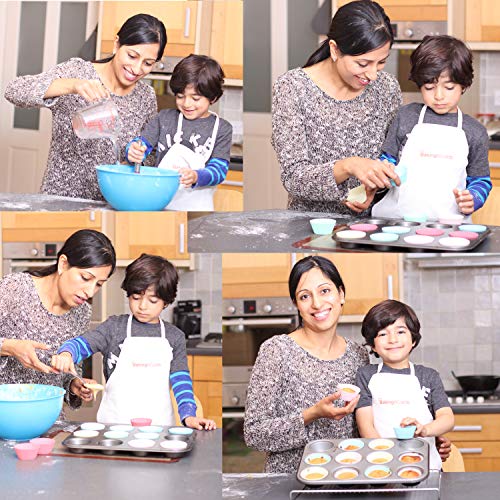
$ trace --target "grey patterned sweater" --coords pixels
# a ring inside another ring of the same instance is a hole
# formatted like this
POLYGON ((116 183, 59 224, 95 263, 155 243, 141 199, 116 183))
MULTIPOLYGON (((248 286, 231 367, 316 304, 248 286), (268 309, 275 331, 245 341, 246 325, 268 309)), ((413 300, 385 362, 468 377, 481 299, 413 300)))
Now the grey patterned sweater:
MULTIPOLYGON (((0 280, 0 351, 4 339, 12 339, 31 340, 47 344, 52 349, 49 351, 37 350, 39 360, 49 365, 51 354, 55 354, 60 344, 69 339, 86 332, 90 324, 91 307, 87 302, 61 315, 50 313, 43 305, 34 284, 33 278, 27 273, 13 273, 6 276, 0 280)), ((78 408, 81 404, 81 399, 69 394, 69 385, 74 377, 70 375, 46 374, 30 369, 25 369, 16 358, 8 356, 0 356, 0 383, 28 383, 53 385, 62 387, 66 390, 65 401, 73 408, 78 408)), ((78 366, 77 370, 81 376, 81 371, 78 366)))
POLYGON ((402 102, 401 90, 395 77, 385 72, 380 72, 377 80, 368 85, 363 93, 351 100, 344 101, 336 100, 319 88, 301 67, 290 71, 279 77, 273 88, 272 111, 272 144, 276 152, 281 169, 281 180, 289 195, 288 205, 290 209, 305 211, 332 212, 339 214, 353 214, 343 203, 349 190, 359 185, 359 181, 352 177, 337 185, 333 174, 334 164, 337 160, 355 156, 374 159, 378 158, 389 126, 402 102))
MULTIPOLYGON (((41 193, 96 200, 103 200, 98 186, 95 166, 102 164, 111 164, 116 162, 111 141, 107 139, 79 139, 72 130, 71 118, 75 112, 89 105, 84 98, 76 94, 65 95, 55 98, 44 99, 43 96, 52 82, 59 78, 100 79, 92 63, 78 58, 73 58, 41 74, 21 76, 8 83, 5 93, 5 98, 17 106, 26 108, 45 107, 52 111, 52 136, 47 165, 41 188, 41 193)), ((128 95, 122 96, 111 94, 112 99, 118 108, 123 125, 118 141, 120 149, 120 162, 125 160, 124 150, 127 143, 140 133, 143 126, 156 114, 157 107, 154 89, 140 80, 128 95)))
POLYGON ((305 426, 301 412, 335 391, 338 383, 353 383, 358 368, 369 363, 368 353, 364 348, 348 339, 345 353, 337 360, 322 360, 310 354, 296 343, 289 335, 276 335, 262 344, 252 373, 247 398, 244 427, 245 440, 248 446, 267 452, 266 473, 292 473, 296 471, 305 444, 312 440, 324 438, 333 439, 356 436, 357 432, 353 415, 349 415, 338 421, 324 418, 315 421, 305 426))

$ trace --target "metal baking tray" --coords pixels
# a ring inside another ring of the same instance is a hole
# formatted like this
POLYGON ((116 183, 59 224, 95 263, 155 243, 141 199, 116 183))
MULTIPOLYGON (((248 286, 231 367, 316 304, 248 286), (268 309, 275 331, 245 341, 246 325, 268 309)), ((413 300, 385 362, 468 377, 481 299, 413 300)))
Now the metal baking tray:
POLYGON ((466 252, 472 250, 482 243, 492 231, 486 226, 486 231, 479 233, 477 238, 470 241, 468 246, 457 248, 452 248, 441 245, 438 240, 447 237, 452 231, 459 231, 459 226, 468 224, 443 224, 435 221, 419 222, 413 222, 400 219, 365 218, 356 220, 340 226, 336 226, 331 238, 342 248, 358 248, 366 246, 371 246, 374 250, 391 251, 402 248, 406 250, 420 252, 426 250, 440 253, 449 251, 454 252, 466 252), (408 233, 399 235, 398 240, 391 242, 382 242, 374 241, 369 237, 373 234, 382 232, 383 226, 402 226, 411 230, 408 233), (341 231, 348 230, 352 226, 357 224, 373 224, 378 226, 378 229, 366 232, 366 236, 360 239, 344 240, 336 235, 341 231), (439 229, 444 232, 442 235, 434 237, 434 241, 424 244, 413 244, 406 242, 404 238, 408 236, 415 236, 418 229, 429 228, 439 229))
POLYGON ((145 439, 151 443, 144 443, 145 446, 135 447, 129 443, 134 440, 147 438, 145 431, 141 431, 142 427, 134 427, 129 432, 121 431, 121 433, 124 437, 119 438, 115 437, 111 438, 104 436, 108 431, 112 431, 115 426, 120 424, 111 424, 106 426, 101 430, 95 430, 98 434, 92 437, 79 437, 78 434, 79 429, 75 431, 61 443, 73 453, 99 452, 105 455, 112 455, 123 452, 137 456, 141 456, 156 455, 160 454, 169 458, 181 458, 187 455, 193 450, 196 431, 188 435, 171 434, 168 429, 179 429, 179 426, 153 426, 161 429, 157 438, 153 439, 145 439), (181 450, 170 450, 162 447, 161 443, 165 441, 181 441, 187 444, 186 448, 181 450))
POLYGON ((395 438, 381 439, 370 439, 354 438, 356 439, 317 440, 309 443, 305 446, 297 472, 297 480, 309 486, 342 485, 375 485, 398 484, 413 485, 425 480, 429 474, 429 445, 425 440, 417 438, 405 440, 399 440, 395 438), (385 470, 386 474, 379 477, 372 477, 367 475, 370 470, 385 470), (414 471, 410 473, 406 472, 407 476, 399 476, 404 471, 414 471), (388 448, 384 449, 381 445, 385 443, 388 448), (382 459, 387 461, 378 463, 382 459))

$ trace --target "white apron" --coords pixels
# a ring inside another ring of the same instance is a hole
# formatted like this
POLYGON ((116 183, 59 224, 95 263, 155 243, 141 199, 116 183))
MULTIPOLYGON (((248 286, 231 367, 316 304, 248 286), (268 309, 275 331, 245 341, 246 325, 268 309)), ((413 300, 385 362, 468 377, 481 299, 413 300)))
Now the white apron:
POLYGON ((120 354, 115 369, 106 383, 104 394, 97 415, 97 421, 106 424, 113 423, 130 424, 130 419, 138 417, 152 418, 152 424, 163 425, 175 425, 175 419, 169 391, 170 367, 172 356, 172 348, 165 336, 165 327, 163 322, 160 318, 161 337, 131 337, 132 314, 127 323, 127 336, 122 345, 120 354))
MULTIPOLYGON (((159 168, 172 169, 178 169, 184 167, 188 167, 194 170, 199 170, 203 169, 210 158, 215 144, 219 126, 219 118, 217 114, 210 112, 216 116, 214 127, 211 136, 204 145, 196 146, 194 151, 187 147, 181 144, 183 132, 182 129, 183 117, 182 113, 179 113, 177 131, 173 138, 174 143, 167 152, 159 164, 159 168)), ((168 210, 189 211, 214 211, 213 198, 216 186, 208 186, 192 188, 180 185, 173 199, 167 206, 168 210)))
POLYGON ((462 127, 462 112, 458 109, 457 116, 458 122, 456 127, 425 123, 423 122, 427 106, 423 106, 417 123, 408 136, 399 164, 405 166, 407 170, 407 180, 398 187, 391 188, 381 201, 374 205, 372 209, 372 216, 377 217, 401 218, 406 215, 417 214, 426 214, 428 219, 436 219, 460 213, 452 189, 464 190, 466 186, 466 168, 468 164, 468 155, 469 149, 467 139, 462 127))
MULTIPOLYGON (((368 387, 372 395, 372 406, 375 428, 382 438, 395 438, 395 433, 393 427, 398 427, 403 419, 407 417, 412 417, 422 424, 426 424, 434 420, 429 410, 419 381, 414 372, 414 365, 410 361, 410 374, 381 373, 383 362, 379 364, 376 374, 371 377, 368 387)), ((436 447, 434 437, 424 438, 430 445, 430 468, 440 470, 442 463, 436 447)))

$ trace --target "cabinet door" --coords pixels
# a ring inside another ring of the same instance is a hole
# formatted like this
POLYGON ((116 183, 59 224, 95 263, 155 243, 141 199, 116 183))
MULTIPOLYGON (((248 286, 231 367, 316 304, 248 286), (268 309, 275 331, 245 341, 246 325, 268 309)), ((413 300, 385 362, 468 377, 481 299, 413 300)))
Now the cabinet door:
POLYGON ((491 225, 500 225, 500 150, 489 150, 490 174, 493 187, 484 206, 476 212, 472 214, 473 223, 491 225))
POLYGON ((346 300, 343 311, 343 315, 365 315, 371 307, 381 301, 390 298, 399 299, 399 255, 394 253, 387 254, 375 253, 367 253, 365 254, 323 254, 323 256, 331 260, 338 269, 346 288, 346 300))
POLYGON ((202 404, 204 416, 212 419, 216 421, 217 426, 222 426, 222 358, 219 356, 193 356, 193 370, 192 375, 194 392, 202 404))
POLYGON ((500 40, 500 2, 497 0, 466 0, 465 9, 465 17, 466 21, 465 28, 465 40, 470 41, 497 42, 500 40))
POLYGON ((7 242, 54 241, 65 241, 71 234, 80 229, 92 229, 101 230, 102 226, 102 213, 99 211, 90 211, 86 212, 53 212, 49 213, 41 212, 2 212, 2 239, 7 242))
POLYGON ((171 259, 186 259, 190 257, 187 251, 187 217, 186 212, 115 212, 115 248, 118 259, 128 260, 137 258, 143 253, 156 254, 171 259))
POLYGON ((291 268, 291 254, 266 254, 223 254, 222 261, 222 268, 223 298, 273 297, 288 296, 288 279, 291 268))
POLYGON ((129 2, 122 1, 114 2, 103 1, 101 40, 101 54, 112 54, 113 44, 117 32, 125 21, 133 15, 141 13, 147 13, 159 19, 165 24, 168 41, 166 51, 169 56, 185 57, 194 51, 196 31, 196 24, 198 1, 176 0, 163 1, 129 2))
POLYGON ((243 1, 239 0, 235 1, 220 1, 215 0, 213 4, 211 36, 210 47, 210 56, 217 60, 223 68, 226 78, 235 79, 243 79, 243 1))

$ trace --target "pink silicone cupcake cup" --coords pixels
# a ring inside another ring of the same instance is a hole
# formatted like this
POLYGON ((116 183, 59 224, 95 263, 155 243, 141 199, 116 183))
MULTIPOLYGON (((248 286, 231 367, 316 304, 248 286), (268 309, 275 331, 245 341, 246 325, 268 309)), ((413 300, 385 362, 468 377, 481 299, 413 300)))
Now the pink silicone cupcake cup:
POLYGON ((464 238, 469 240, 473 240, 478 238, 478 233, 467 231, 453 231, 449 233, 449 237, 459 237, 464 238))
POLYGON ((147 426, 151 425, 152 421, 152 419, 148 418, 132 418, 131 421, 132 426, 137 427, 147 426))
POLYGON ((38 447, 38 454, 41 455, 49 455, 54 447, 55 443, 55 440, 50 438, 35 438, 29 441, 33 444, 38 447))
POLYGON ((34 444, 30 443, 22 443, 14 445, 14 449, 19 460, 33 460, 37 457, 38 453, 38 446, 34 444))

